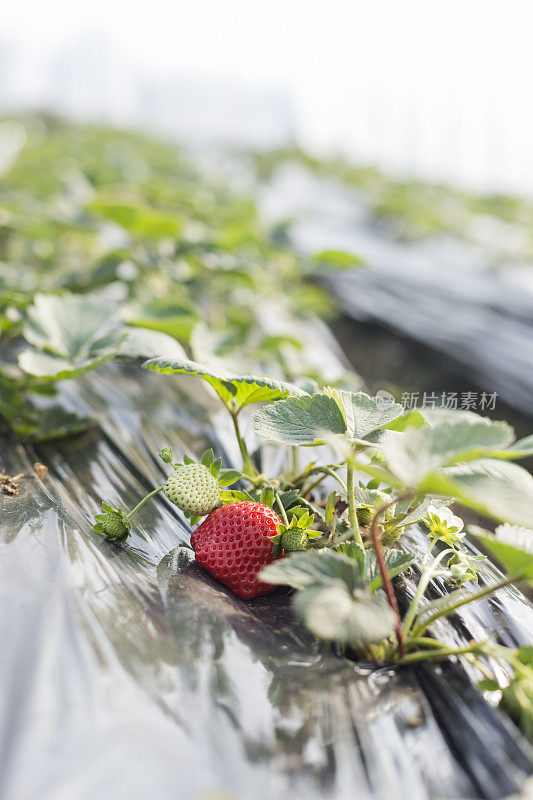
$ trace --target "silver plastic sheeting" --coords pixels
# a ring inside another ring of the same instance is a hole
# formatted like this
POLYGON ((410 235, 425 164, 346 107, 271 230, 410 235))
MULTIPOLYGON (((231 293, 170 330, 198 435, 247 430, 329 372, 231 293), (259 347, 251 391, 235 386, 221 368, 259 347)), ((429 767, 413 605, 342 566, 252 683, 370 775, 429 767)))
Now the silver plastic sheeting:
POLYGON ((286 217, 296 220, 290 231, 295 245, 304 252, 310 253, 338 247, 362 257, 365 267, 330 275, 323 280, 336 296, 343 312, 352 319, 377 323, 454 359, 459 370, 488 392, 496 392, 509 404, 528 413, 533 412, 533 264, 525 264, 513 256, 512 248, 505 250, 504 230, 494 240, 491 255, 501 247, 500 259, 507 266, 496 269, 487 259, 487 248, 447 236, 413 242, 397 241, 384 224, 378 225, 361 193, 332 181, 317 178, 300 168, 287 166, 277 172, 273 181, 263 189, 262 204, 265 215, 272 220, 286 217))
MULTIPOLYGON (((161 376, 113 364, 69 386, 64 400, 74 409, 92 412, 102 425, 82 436, 37 447, 2 442, 0 466, 12 474, 24 471, 37 458, 50 468, 46 479, 23 478, 19 497, 0 496, 0 597, 1 601, 0 696, 0 796, 6 800, 117 800, 231 798, 238 800, 276 800, 295 797, 349 799, 501 798, 518 790, 533 769, 530 747, 505 716, 486 702, 459 664, 398 670, 354 664, 313 639, 293 620, 287 589, 249 603, 239 600, 200 569, 180 547, 191 533, 182 515, 162 497, 145 505, 135 517, 133 534, 124 546, 110 544, 90 529, 101 498, 129 509, 148 490, 161 483, 164 471, 155 454, 162 445, 171 445, 178 456, 214 446, 228 467, 237 458, 223 411, 219 415, 196 380, 161 376)), ((523 642, 533 623, 533 606, 521 593, 511 587, 440 624, 439 635, 451 643, 497 632, 507 642, 523 642)), ((421 533, 413 529, 405 543, 414 550, 421 546, 421 533)), ((265 448, 263 469, 275 468, 265 448)), ((408 579, 403 589, 406 599, 414 588, 408 579)), ((435 582, 431 589, 436 595, 444 588, 435 582)), ((484 577, 496 574, 490 566, 484 577)))

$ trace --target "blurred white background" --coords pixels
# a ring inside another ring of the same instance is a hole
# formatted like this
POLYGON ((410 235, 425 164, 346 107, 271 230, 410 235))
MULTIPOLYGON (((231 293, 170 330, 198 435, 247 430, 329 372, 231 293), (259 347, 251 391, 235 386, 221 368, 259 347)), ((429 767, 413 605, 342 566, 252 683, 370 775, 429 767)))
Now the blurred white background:
POLYGON ((279 145, 291 139, 318 154, 341 153, 360 163, 374 163, 392 172, 441 179, 475 189, 533 193, 533 47, 533 3, 529 0, 318 0, 154 0, 143 4, 127 0, 21 0, 3 5, 0 27, 0 111, 46 106, 72 116, 146 127, 173 136, 261 146, 279 145))

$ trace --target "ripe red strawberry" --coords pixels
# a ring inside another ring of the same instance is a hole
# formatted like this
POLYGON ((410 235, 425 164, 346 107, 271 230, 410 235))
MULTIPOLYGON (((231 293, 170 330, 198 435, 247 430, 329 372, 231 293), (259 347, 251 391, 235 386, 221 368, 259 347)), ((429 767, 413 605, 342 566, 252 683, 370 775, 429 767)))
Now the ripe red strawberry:
POLYGON ((194 532, 191 537, 191 544, 195 552, 196 561, 214 577, 243 599, 250 599, 270 592, 276 587, 257 580, 256 575, 262 568, 273 561, 273 543, 269 537, 277 535, 277 526, 283 523, 271 507, 258 503, 245 501, 221 506, 212 512, 194 532))

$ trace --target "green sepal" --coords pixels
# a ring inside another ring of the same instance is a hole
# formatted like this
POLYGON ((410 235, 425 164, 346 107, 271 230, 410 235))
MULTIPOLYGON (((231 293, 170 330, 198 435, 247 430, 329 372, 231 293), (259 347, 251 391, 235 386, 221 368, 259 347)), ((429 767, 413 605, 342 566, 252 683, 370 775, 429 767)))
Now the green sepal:
POLYGON ((262 490, 260 498, 260 502, 270 507, 273 507, 275 494, 273 487, 267 486, 262 490))
POLYGON ((210 448, 204 452, 201 457, 200 463, 206 467, 210 467, 214 460, 214 453, 212 448, 210 448))
POLYGON ((281 544, 281 536, 279 541, 273 544, 272 554, 273 554, 274 559, 275 559, 279 558, 282 554, 283 550, 281 544))
POLYGON ((183 463, 184 465, 188 465, 196 463, 191 457, 186 454, 183 457, 183 463))
POLYGON ((168 447, 165 447, 160 450, 158 454, 159 456, 164 462, 169 464, 172 463, 173 457, 173 455, 172 448, 168 447))
POLYGON ((219 486, 222 487, 230 486, 237 481, 242 478, 242 474, 240 471, 232 469, 222 469, 218 477, 219 486))
POLYGON ((221 500, 223 504, 239 502, 244 501, 248 501, 255 502, 253 497, 247 492, 243 490, 221 490, 220 495, 221 500))
POLYGON ((336 491, 332 491, 329 495, 326 503, 325 514, 325 521, 328 526, 334 518, 337 503, 340 498, 340 494, 336 491))
POLYGON ((213 461, 210 465, 209 463, 208 467, 212 475, 216 478, 218 478, 220 472, 221 466, 221 459, 220 457, 213 461))

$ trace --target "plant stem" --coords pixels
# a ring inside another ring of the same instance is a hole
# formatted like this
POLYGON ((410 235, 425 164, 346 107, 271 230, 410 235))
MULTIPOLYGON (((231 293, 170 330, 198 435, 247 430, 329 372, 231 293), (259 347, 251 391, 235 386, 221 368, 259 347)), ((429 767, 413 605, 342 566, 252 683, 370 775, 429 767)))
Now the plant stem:
POLYGON ((429 583, 440 563, 447 554, 454 552, 453 548, 447 548, 439 554, 427 568, 423 570, 415 593, 409 606, 403 625, 403 632, 404 638, 408 636, 416 615, 417 609, 429 583))
POLYGON ((164 484, 159 487, 155 489, 142 499, 126 516, 127 519, 131 519, 132 516, 152 497, 158 493, 164 488, 165 484, 164 484))
POLYGON ((382 579, 383 586, 385 590, 389 604, 396 618, 396 634, 399 654, 402 659, 405 655, 405 645, 403 635, 401 618, 399 613, 398 606, 394 590, 386 562, 378 528, 378 521, 380 517, 387 509, 403 499, 410 496, 413 492, 407 492, 391 500, 377 509, 371 527, 371 537, 382 579))
POLYGON ((461 655, 478 651, 482 645, 476 642, 461 648, 447 647, 442 647, 439 649, 417 652, 402 656, 398 663, 403 664, 414 663, 426 660, 435 659, 452 655, 461 655))
POLYGON ((356 513, 354 486, 354 465, 348 460, 347 467, 346 490, 348 503, 349 521, 354 534, 354 538, 361 547, 364 547, 364 545, 360 531, 356 513))
POLYGON ((250 473, 254 475, 258 473, 253 465, 247 449, 246 444, 241 434, 238 422, 238 412, 229 409, 230 413, 232 419, 237 440, 242 459, 242 471, 250 473))
POLYGON ((422 623, 415 624, 413 631, 413 636, 417 636, 422 633, 432 624, 438 619, 449 614, 456 609, 466 604, 479 600, 508 585, 520 579, 521 575, 519 573, 502 579, 496 583, 492 584, 477 592, 469 595, 464 596, 444 607, 439 609, 432 614, 422 623))
POLYGON ((298 450, 296 446, 291 446, 291 472, 293 476, 297 475, 298 469, 298 450))
POLYGON ((306 496, 328 476, 334 477, 338 481, 342 488, 347 495, 347 489, 346 485, 340 476, 335 473, 334 470, 324 466, 322 475, 308 487, 306 488, 304 493, 306 496))
POLYGON ((429 637, 419 636, 421 637, 410 637, 406 644, 406 649, 411 649, 415 647, 421 645, 425 647, 431 648, 435 648, 439 649, 446 646, 441 642, 436 639, 429 637))

